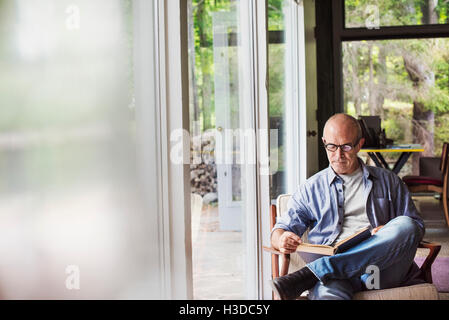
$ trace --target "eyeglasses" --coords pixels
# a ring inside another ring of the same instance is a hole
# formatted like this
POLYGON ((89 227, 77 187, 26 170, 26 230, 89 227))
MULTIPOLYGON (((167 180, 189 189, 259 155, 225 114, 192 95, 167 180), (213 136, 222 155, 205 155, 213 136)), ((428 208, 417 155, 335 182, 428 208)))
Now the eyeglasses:
POLYGON ((353 144, 351 143, 341 145, 331 144, 333 143, 326 144, 324 145, 327 150, 333 152, 337 151, 338 147, 339 148, 344 152, 348 152, 354 149, 355 146, 357 145, 358 141, 357 142, 353 144))

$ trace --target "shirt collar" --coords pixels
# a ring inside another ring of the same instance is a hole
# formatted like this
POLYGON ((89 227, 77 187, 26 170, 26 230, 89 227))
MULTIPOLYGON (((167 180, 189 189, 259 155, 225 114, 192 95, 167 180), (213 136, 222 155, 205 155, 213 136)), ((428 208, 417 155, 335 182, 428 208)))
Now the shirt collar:
MULTIPOLYGON (((376 174, 375 170, 373 170, 368 166, 366 166, 362 159, 358 158, 358 160, 363 172, 363 175, 364 179, 368 179, 371 176, 375 178, 377 178, 377 174, 376 174)), ((338 176, 333 169, 329 163, 328 171, 327 173, 329 185, 331 185, 338 176)))

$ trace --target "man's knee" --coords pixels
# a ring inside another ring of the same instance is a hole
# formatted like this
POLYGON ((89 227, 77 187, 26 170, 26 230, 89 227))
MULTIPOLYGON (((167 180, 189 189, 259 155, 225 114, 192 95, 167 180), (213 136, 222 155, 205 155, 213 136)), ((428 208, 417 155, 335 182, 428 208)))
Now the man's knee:
POLYGON ((389 223, 393 223, 399 225, 401 230, 404 232, 411 233, 416 233, 421 234, 422 230, 419 224, 413 219, 408 216, 398 216, 390 221, 389 223))
POLYGON ((388 228, 385 230, 392 228, 395 230, 395 236, 401 236, 417 243, 420 241, 423 235, 422 230, 418 223, 413 219, 407 216, 398 216, 387 223, 388 228))

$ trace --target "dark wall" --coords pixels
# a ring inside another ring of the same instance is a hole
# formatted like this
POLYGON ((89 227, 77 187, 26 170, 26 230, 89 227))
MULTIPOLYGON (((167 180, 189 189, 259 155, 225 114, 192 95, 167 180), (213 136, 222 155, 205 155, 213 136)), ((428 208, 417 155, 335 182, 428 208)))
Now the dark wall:
POLYGON ((318 156, 320 170, 325 168, 329 165, 325 150, 322 146, 321 139, 325 122, 332 115, 339 112, 343 112, 343 108, 341 90, 341 44, 335 35, 334 29, 340 27, 341 19, 335 19, 335 14, 339 14, 340 10, 336 10, 334 1, 330 0, 316 0, 316 31, 315 31, 317 50, 317 89, 318 93, 317 106, 318 134, 319 141, 318 156))

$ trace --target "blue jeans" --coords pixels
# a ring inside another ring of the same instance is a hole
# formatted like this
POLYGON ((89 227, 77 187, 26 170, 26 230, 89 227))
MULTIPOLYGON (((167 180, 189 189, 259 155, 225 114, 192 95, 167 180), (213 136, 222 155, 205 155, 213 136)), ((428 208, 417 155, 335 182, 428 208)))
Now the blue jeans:
POLYGON ((367 289, 364 285, 366 280, 372 280, 371 273, 367 273, 367 267, 374 266, 378 268, 378 279, 379 289, 396 287, 404 284, 410 276, 411 266, 417 267, 414 263, 414 259, 418 245, 423 236, 423 231, 414 220, 406 216, 399 216, 389 222, 375 234, 368 239, 343 253, 320 258, 306 265, 317 277, 320 281, 309 291, 309 299, 352 299, 353 293, 367 289))

